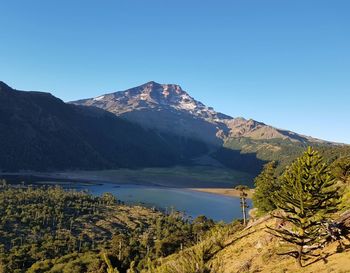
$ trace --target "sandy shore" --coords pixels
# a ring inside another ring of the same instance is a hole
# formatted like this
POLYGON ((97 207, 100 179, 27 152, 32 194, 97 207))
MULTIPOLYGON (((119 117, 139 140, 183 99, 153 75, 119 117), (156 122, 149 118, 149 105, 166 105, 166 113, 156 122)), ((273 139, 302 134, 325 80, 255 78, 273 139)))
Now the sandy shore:
MULTIPOLYGON (((38 181, 41 182, 52 183, 59 182, 59 184, 66 183, 79 183, 94 184, 105 183, 128 184, 148 186, 153 186, 177 188, 187 188, 191 190, 233 197, 240 197, 240 191, 226 186, 232 182, 228 181, 212 182, 213 180, 208 181, 200 179, 203 177, 192 177, 185 173, 174 173, 170 171, 165 173, 152 172, 146 169, 147 170, 127 170, 93 171, 67 172, 45 173, 33 172, 11 173, 0 173, 0 178, 5 176, 20 176, 24 181, 26 176, 40 178, 38 181)), ((247 192, 249 198, 251 199, 254 191, 253 189, 249 189, 247 192)))
MULTIPOLYGON (((234 189, 226 188, 191 188, 191 190, 197 191, 210 193, 222 195, 227 196, 235 197, 239 197, 240 195, 240 191, 234 189)), ((248 197, 248 198, 252 198, 254 191, 255 190, 251 189, 247 191, 248 197)))

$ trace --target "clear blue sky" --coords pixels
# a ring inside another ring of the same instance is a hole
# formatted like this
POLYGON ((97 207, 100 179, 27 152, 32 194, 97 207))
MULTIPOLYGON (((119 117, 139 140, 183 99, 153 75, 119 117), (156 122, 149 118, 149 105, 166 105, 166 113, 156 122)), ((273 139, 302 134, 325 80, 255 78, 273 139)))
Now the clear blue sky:
POLYGON ((350 0, 344 0, 213 0, 209 1, 201 0, 59 0, 55 1, 41 0, 0 0, 0 79, 17 89, 48 91, 66 101, 95 96, 103 93, 125 89, 152 80, 162 83, 177 83, 197 99, 221 112, 232 115, 255 119, 278 127, 329 140, 350 143, 349 105, 350 101, 350 0))

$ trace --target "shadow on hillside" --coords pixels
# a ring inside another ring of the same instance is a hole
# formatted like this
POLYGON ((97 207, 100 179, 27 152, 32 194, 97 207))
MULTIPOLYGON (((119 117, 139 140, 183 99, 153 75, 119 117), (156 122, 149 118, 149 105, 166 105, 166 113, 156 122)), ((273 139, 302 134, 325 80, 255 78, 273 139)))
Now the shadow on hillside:
POLYGON ((262 170, 263 166, 268 162, 264 160, 258 159, 256 153, 242 153, 238 150, 234 150, 223 147, 210 155, 217 160, 222 164, 227 167, 232 169, 249 173, 254 175, 258 175, 262 170))

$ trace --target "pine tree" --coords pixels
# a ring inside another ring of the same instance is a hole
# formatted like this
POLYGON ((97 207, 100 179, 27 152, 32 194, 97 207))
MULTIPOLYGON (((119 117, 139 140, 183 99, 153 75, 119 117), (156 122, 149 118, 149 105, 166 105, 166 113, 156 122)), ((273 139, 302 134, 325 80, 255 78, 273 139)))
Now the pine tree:
POLYGON ((255 191, 253 197, 253 201, 254 207, 258 209, 258 214, 261 215, 265 214, 277 208, 274 202, 274 193, 279 190, 279 185, 276 178, 275 174, 276 170, 276 162, 274 161, 265 165, 263 170, 260 175, 256 177, 255 182, 255 191))
POLYGON ((332 164, 332 172, 335 177, 336 178, 340 180, 343 184, 347 184, 349 182, 350 174, 350 156, 346 156, 338 159, 332 164))
POLYGON ((275 217, 282 219, 287 224, 277 229, 270 228, 271 232, 285 241, 293 245, 295 249, 287 253, 297 258, 298 265, 302 267, 302 261, 314 256, 311 251, 321 247, 325 240, 326 234, 323 229, 323 223, 329 218, 330 214, 336 211, 339 200, 336 185, 336 181, 332 175, 328 166, 324 163, 322 158, 318 152, 309 147, 306 152, 289 167, 282 176, 281 181, 281 188, 275 195, 275 203, 278 208, 282 210, 281 214, 275 214, 275 217))
POLYGON ((345 156, 340 158, 339 158, 334 162, 333 162, 331 166, 332 172, 335 177, 340 183, 340 190, 339 190, 342 196, 341 199, 340 209, 345 210, 349 209, 350 207, 350 156, 345 156))
POLYGON ((247 208, 249 208, 248 204, 247 203, 247 199, 248 195, 246 191, 250 190, 249 189, 247 186, 243 185, 239 185, 234 188, 239 191, 240 191, 240 206, 242 210, 243 219, 243 223, 245 227, 247 224, 247 208))

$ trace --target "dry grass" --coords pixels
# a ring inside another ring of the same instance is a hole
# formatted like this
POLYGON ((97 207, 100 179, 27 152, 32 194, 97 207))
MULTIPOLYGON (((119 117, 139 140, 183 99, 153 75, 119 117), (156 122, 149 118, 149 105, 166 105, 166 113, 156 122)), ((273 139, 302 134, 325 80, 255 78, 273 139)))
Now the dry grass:
POLYGON ((272 226, 277 225, 276 220, 269 217, 264 217, 253 223, 243 230, 239 232, 231 233, 226 229, 219 230, 215 232, 209 237, 195 246, 185 250, 181 253, 170 256, 158 262, 158 265, 146 273, 189 273, 194 272, 219 273, 242 273, 247 272, 278 273, 286 273, 290 272, 303 273, 341 273, 350 272, 350 241, 344 239, 343 243, 349 247, 340 252, 338 248, 339 242, 334 242, 323 249, 321 254, 324 259, 310 261, 310 264, 300 269, 297 266, 294 258, 283 255, 279 255, 283 250, 284 245, 277 238, 266 232, 266 226, 272 226))
MULTIPOLYGON (((266 232, 266 225, 270 226, 276 224, 274 219, 268 219, 247 229, 242 232, 242 238, 224 249, 215 256, 214 260, 217 259, 223 261, 224 273, 245 272, 264 272, 268 273, 295 272, 309 273, 350 272, 350 249, 345 250, 341 253, 337 253, 338 242, 336 242, 327 246, 321 253, 325 259, 310 261, 311 264, 301 269, 297 267, 295 261, 292 257, 280 255, 283 251, 283 244, 277 239, 266 232)), ((343 243, 350 245, 349 241, 343 243)))

